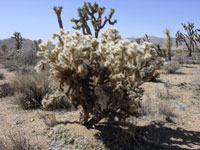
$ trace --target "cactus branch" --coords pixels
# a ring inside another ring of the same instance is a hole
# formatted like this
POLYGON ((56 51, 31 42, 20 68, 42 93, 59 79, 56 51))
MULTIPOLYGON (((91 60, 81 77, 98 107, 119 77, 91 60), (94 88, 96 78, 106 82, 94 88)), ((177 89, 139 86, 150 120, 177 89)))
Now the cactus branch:
POLYGON ((79 19, 76 19, 72 18, 71 21, 75 23, 75 26, 73 27, 75 30, 79 30, 82 29, 82 33, 85 35, 92 35, 92 32, 90 26, 88 25, 88 21, 91 21, 92 26, 94 30, 95 37, 98 38, 99 33, 102 28, 104 28, 107 23, 111 24, 109 25, 114 25, 117 21, 118 20, 111 21, 113 15, 115 11, 115 10, 111 8, 110 11, 110 15, 109 13, 108 18, 106 15, 104 21, 102 20, 102 16, 105 10, 105 7, 99 7, 99 6, 96 2, 92 5, 89 1, 88 3, 85 2, 82 8, 79 8, 78 11, 79 19), (97 14, 97 17, 94 15, 97 14))
POLYGON ((60 6, 58 7, 54 6, 53 9, 56 14, 59 25, 60 28, 63 29, 63 25, 61 17, 62 8, 64 8, 60 6))
POLYGON ((189 21, 187 25, 183 23, 182 24, 183 27, 186 32, 185 34, 184 34, 179 31, 177 31, 176 36, 176 44, 177 46, 183 44, 181 43, 185 43, 185 46, 186 44, 188 51, 189 49, 189 56, 192 56, 192 51, 194 51, 194 50, 197 45, 195 38, 196 34, 196 31, 198 30, 194 30, 194 23, 190 22, 189 21))

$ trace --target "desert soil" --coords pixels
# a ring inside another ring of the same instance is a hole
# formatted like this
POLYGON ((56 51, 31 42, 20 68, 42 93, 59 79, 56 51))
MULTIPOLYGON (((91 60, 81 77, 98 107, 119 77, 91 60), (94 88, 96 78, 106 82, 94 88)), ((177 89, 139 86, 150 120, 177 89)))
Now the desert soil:
MULTIPOLYGON (((200 92, 200 65, 184 65, 177 74, 161 74, 160 78, 158 82, 149 82, 144 84, 143 87, 145 92, 144 99, 145 106, 153 106, 149 109, 155 109, 154 113, 150 110, 148 115, 142 117, 134 120, 135 124, 134 129, 134 138, 129 139, 128 134, 125 133, 125 129, 118 130, 114 128, 110 128, 102 123, 96 126, 96 128, 88 129, 78 123, 79 117, 79 111, 69 111, 65 110, 59 111, 46 111, 38 109, 36 110, 24 110, 16 104, 16 100, 14 96, 0 99, 0 136, 3 137, 8 134, 22 132, 32 140, 42 145, 43 149, 55 150, 74 149, 135 149, 158 149, 156 150, 165 149, 191 150, 190 149, 200 150, 200 97, 198 92, 200 92), (56 116, 57 123, 49 126, 45 124, 40 114, 43 114, 47 116, 56 116), (158 107, 163 110, 158 111, 158 107)), ((6 79, 0 80, 0 84, 9 82, 17 77, 15 72, 9 72, 0 65, 0 73, 4 74, 5 78, 6 79)))

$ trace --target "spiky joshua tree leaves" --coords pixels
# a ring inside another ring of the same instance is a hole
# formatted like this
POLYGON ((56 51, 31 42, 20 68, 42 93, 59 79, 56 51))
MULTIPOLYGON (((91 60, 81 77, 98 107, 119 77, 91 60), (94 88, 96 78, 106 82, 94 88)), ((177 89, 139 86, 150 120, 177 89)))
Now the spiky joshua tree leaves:
POLYGON ((170 31, 171 30, 167 29, 164 31, 166 36, 165 41, 166 46, 168 53, 168 60, 171 61, 171 47, 172 45, 171 40, 170 31))
MULTIPOLYGON (((71 102, 71 104, 75 107, 81 106, 83 110, 80 117, 81 123, 89 127, 97 123, 103 118, 112 121, 115 119, 124 120, 131 115, 135 116, 137 115, 137 111, 140 107, 140 101, 144 91, 140 87, 144 82, 149 81, 155 73, 156 70, 162 65, 162 61, 157 58, 157 54, 151 43, 145 42, 141 45, 131 42, 127 40, 123 40, 116 29, 107 28, 101 35, 101 39, 99 40, 93 36, 86 36, 78 32, 71 34, 67 31, 60 30, 60 33, 54 33, 52 38, 58 38, 58 42, 53 50, 49 49, 50 40, 40 45, 41 50, 37 55, 45 57, 36 66, 36 71, 41 71, 48 70, 51 78, 55 79, 58 83, 58 90, 66 95, 71 102), (144 71, 148 69, 148 74, 144 71)), ((57 99, 55 94, 49 99, 53 101, 57 99)), ((47 101, 43 105, 45 108, 47 101)))
POLYGON ((23 41, 24 39, 22 37, 20 32, 14 32, 13 35, 15 36, 11 37, 11 38, 15 39, 16 43, 15 44, 17 50, 21 48, 22 48, 23 41))
POLYGON ((192 56, 192 51, 194 51, 194 50, 197 45, 196 41, 195 40, 196 34, 196 30, 194 28, 194 23, 190 22, 189 21, 187 25, 183 23, 182 24, 183 27, 186 32, 185 34, 184 34, 179 31, 177 31, 176 36, 176 44, 177 46, 183 44, 181 43, 185 43, 185 45, 186 45, 189 52, 189 55, 187 56, 192 56))
POLYGON ((82 33, 85 35, 92 35, 92 32, 89 23, 91 23, 94 30, 95 37, 98 38, 99 32, 106 24, 107 23, 111 24, 109 25, 114 25, 117 21, 118 20, 111 21, 111 19, 115 11, 112 7, 110 10, 110 13, 107 17, 106 15, 103 22, 103 15, 105 11, 105 7, 99 7, 99 5, 95 2, 94 1, 93 5, 89 2, 84 2, 84 4, 82 8, 78 8, 78 13, 79 19, 76 19, 72 18, 71 21, 75 23, 75 26, 73 27, 75 30, 79 30, 82 29, 82 33))

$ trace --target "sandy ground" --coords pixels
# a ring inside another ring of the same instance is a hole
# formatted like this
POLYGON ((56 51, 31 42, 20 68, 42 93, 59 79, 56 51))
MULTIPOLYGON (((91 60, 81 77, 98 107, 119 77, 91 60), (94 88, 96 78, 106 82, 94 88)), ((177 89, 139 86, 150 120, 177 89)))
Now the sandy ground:
MULTIPOLYGON (((200 97, 194 95, 198 94, 196 89, 192 88, 197 84, 200 85, 200 65, 185 65, 175 74, 161 74, 159 82, 154 83, 150 82, 143 85, 145 90, 144 103, 151 106, 150 101, 154 103, 155 101, 155 108, 161 105, 156 105, 158 101, 162 101, 163 107, 168 106, 174 115, 175 116, 164 117, 165 119, 158 118, 163 116, 158 113, 137 119, 135 130, 135 149, 168 149, 189 150, 191 149, 200 150, 200 97)), ((109 149, 116 149, 107 143, 103 137, 112 131, 104 125, 103 134, 101 129, 98 128, 88 129, 77 123, 79 119, 79 111, 58 111, 54 112, 39 110, 22 110, 15 102, 15 97, 0 98, 0 136, 8 135, 10 132, 22 131, 29 137, 42 145, 44 149, 84 149, 77 146, 67 147, 59 144, 57 138, 53 142, 50 136, 61 127, 74 132, 71 134, 76 134, 90 141, 96 138, 97 135, 101 137, 102 143, 109 149), (46 126, 39 114, 51 115, 55 114, 58 124, 52 127, 46 126)), ((4 74, 6 78, 0 81, 1 84, 8 82, 15 78, 16 74, 13 72, 9 72, 0 65, 0 73, 4 74)))

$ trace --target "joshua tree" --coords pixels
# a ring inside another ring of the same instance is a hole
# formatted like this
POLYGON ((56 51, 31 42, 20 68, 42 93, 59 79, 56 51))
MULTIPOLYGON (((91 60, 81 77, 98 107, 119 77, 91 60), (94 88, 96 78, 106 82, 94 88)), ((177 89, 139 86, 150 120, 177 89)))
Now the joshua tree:
POLYGON ((143 38, 143 41, 147 41, 147 42, 150 42, 150 40, 147 34, 145 34, 145 37, 143 38), (145 38, 147 38, 145 39, 145 38))
POLYGON ((34 46, 37 51, 39 51, 40 50, 39 45, 40 44, 42 43, 42 39, 38 39, 40 40, 34 40, 33 43, 34 41, 34 46))
POLYGON ((188 25, 187 25, 183 23, 182 24, 183 27, 186 32, 186 34, 184 34, 179 31, 177 31, 176 36, 176 44, 177 46, 182 44, 184 42, 187 47, 187 48, 189 51, 189 56, 192 56, 192 51, 194 51, 195 47, 196 46, 197 46, 195 39, 196 35, 196 30, 194 30, 194 23, 190 22, 188 22, 188 25))
POLYGON ((6 46, 5 44, 1 46, 2 51, 4 51, 4 53, 7 49, 7 44, 6 46))
POLYGON ((160 43, 156 43, 158 44, 155 44, 155 48, 157 52, 158 56, 162 56, 163 58, 164 54, 163 55, 162 51, 160 47, 160 43))
POLYGON ((20 32, 16 32, 12 34, 15 36, 11 37, 11 38, 15 39, 16 43, 15 46, 16 44, 16 49, 20 49, 22 46, 23 41, 24 39, 22 37, 20 32))
POLYGON ((195 40, 200 43, 200 29, 196 29, 195 32, 196 30, 195 35, 195 40))
POLYGON ((166 35, 165 42, 168 53, 168 58, 170 62, 171 60, 171 45, 172 45, 171 41, 170 30, 168 29, 166 29, 165 32, 166 35))
POLYGON ((92 35, 92 32, 90 27, 88 23, 91 21, 92 26, 94 30, 95 37, 98 38, 99 31, 108 23, 112 25, 114 25, 117 21, 118 20, 111 21, 111 19, 115 11, 112 7, 110 10, 110 13, 107 18, 107 16, 105 16, 105 20, 103 21, 102 15, 104 14, 105 8, 106 7, 99 7, 99 5, 95 2, 94 1, 93 6, 89 1, 88 3, 84 2, 84 4, 82 8, 78 8, 78 13, 79 19, 76 19, 72 18, 71 21, 75 23, 75 26, 73 27, 75 30, 79 30, 82 29, 83 34, 86 35, 92 35))
POLYGON ((138 38, 134 41, 136 41, 136 43, 140 44, 141 42, 141 38, 138 38))
POLYGON ((61 17, 62 8, 64 7, 60 6, 58 7, 54 6, 53 9, 57 16, 58 21, 59 25, 60 28, 63 29, 63 25, 61 17))

